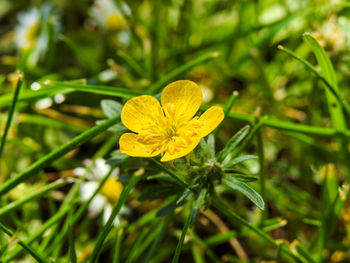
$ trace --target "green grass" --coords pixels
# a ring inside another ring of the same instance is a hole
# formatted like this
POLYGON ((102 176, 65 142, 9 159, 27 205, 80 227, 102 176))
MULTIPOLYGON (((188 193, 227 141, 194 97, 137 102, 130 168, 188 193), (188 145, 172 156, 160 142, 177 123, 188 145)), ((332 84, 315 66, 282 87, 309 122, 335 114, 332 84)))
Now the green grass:
POLYGON ((93 1, 3 1, 0 5, 0 226, 0 262, 144 262, 151 263, 174 262, 233 262, 344 263, 350 261, 349 196, 349 139, 350 93, 348 88, 350 79, 350 5, 345 1, 221 1, 215 0, 183 1, 109 1, 124 18, 125 26, 119 29, 106 27, 101 21, 107 21, 106 12, 96 20, 93 1), (225 120, 187 156, 170 163, 162 163, 158 156, 151 158, 133 158, 120 153, 118 139, 127 130, 121 123, 121 108, 128 99, 141 95, 150 95, 160 99, 162 89, 171 82, 182 79, 192 80, 201 87, 204 95, 198 116, 213 105, 221 105, 225 114, 225 120), (15 35, 24 12, 30 12, 34 18, 36 9, 41 21, 32 31, 33 46, 29 48, 17 47, 15 35), (122 192, 117 201, 110 201, 105 188, 117 173, 124 189, 113 189, 109 193, 122 192), (96 211, 101 194, 105 198, 100 211, 96 211), (83 196, 85 187, 92 183, 89 196, 83 196), (43 98, 49 104, 42 109, 43 98), (92 168, 87 158, 98 167, 92 168), (105 161, 110 165, 101 169, 105 161))

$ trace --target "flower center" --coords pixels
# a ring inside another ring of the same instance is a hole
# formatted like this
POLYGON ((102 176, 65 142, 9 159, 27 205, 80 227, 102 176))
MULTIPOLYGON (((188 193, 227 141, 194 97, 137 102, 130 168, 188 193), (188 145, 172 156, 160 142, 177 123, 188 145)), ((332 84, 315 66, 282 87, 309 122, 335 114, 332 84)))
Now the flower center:
POLYGON ((26 37, 27 43, 24 48, 27 49, 31 49, 34 45, 37 39, 40 26, 40 24, 41 23, 37 22, 31 26, 28 30, 26 37))
POLYGON ((125 27, 125 21, 123 17, 117 13, 112 13, 114 14, 110 14, 107 18, 106 23, 107 28, 111 30, 119 30, 125 27))
POLYGON ((123 189, 123 185, 115 179, 107 179, 107 180, 102 187, 100 191, 102 195, 106 197, 109 202, 113 204, 117 202, 118 201, 120 196, 123 189))
POLYGON ((170 140, 174 135, 175 137, 176 133, 177 129, 175 125, 171 125, 165 128, 166 138, 167 136, 170 140))

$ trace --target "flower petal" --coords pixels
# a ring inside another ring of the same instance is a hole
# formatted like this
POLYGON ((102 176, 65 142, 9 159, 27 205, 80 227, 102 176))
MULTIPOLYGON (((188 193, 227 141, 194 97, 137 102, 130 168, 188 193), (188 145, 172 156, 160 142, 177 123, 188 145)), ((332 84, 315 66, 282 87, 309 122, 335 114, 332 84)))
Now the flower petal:
POLYGON ((98 182, 85 182, 81 184, 80 189, 80 194, 82 201, 86 201, 91 197, 98 187, 99 186, 98 182))
POLYGON ((198 120, 200 122, 201 126, 200 130, 201 136, 202 137, 204 137, 211 133, 222 121, 224 118, 224 113, 221 107, 216 106, 212 106, 201 115, 198 120))
POLYGON ((164 120, 164 115, 161 108, 159 101, 155 98, 151 96, 147 95, 143 95, 141 96, 135 97, 127 101, 122 109, 121 114, 121 119, 124 125, 130 130, 138 133, 147 128, 151 125, 152 126, 158 126, 159 122, 164 120))
MULTIPOLYGON (((103 214, 103 220, 104 224, 106 224, 108 220, 112 213, 112 209, 113 209, 111 205, 109 204, 105 206, 103 214)), ((113 221, 113 225, 115 226, 119 226, 120 224, 120 218, 118 214, 114 219, 113 221)))
POLYGON ((167 162, 187 155, 188 154, 199 144, 201 137, 192 137, 191 140, 186 147, 176 147, 176 145, 174 145, 174 149, 171 151, 166 151, 160 161, 163 162, 167 162))
POLYGON ((90 216, 92 216, 93 217, 98 215, 103 209, 107 203, 107 201, 105 197, 100 194, 97 194, 92 200, 88 207, 90 216))
POLYGON ((130 133, 124 133, 121 137, 119 141, 120 148, 120 152, 134 157, 152 157, 157 155, 160 153, 160 149, 156 147, 158 145, 150 144, 144 144, 138 141, 137 136, 136 134, 130 133))
POLYGON ((202 92, 199 86, 195 83, 191 81, 187 80, 180 80, 171 83, 164 88, 161 95, 161 103, 166 115, 167 113, 173 118, 178 121, 187 121, 191 119, 195 115, 199 108, 201 104, 202 100, 202 92))

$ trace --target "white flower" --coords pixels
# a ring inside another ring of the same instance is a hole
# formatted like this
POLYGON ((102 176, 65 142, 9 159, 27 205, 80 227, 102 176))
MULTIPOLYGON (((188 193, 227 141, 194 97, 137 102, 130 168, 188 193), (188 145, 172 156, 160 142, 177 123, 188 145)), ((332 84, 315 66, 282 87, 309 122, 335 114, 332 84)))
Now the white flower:
POLYGON ((14 41, 19 51, 22 52, 22 51, 29 52, 27 59, 27 65, 31 67, 35 66, 39 60, 45 53, 48 47, 50 38, 55 39, 57 34, 60 30, 60 24, 57 16, 51 14, 51 6, 48 4, 43 4, 40 9, 36 8, 33 8, 26 12, 23 12, 18 15, 18 24, 15 29, 14 41))
MULTIPOLYGON (((119 168, 115 168, 112 172, 109 178, 104 184, 99 193, 94 197, 89 205, 89 214, 91 217, 95 217, 103 211, 103 222, 106 223, 111 214, 114 205, 115 205, 119 198, 123 188, 123 185, 119 182, 116 179, 119 174, 119 168)), ((91 198, 91 197, 98 187, 102 179, 109 173, 110 169, 110 165, 106 164, 105 160, 101 158, 98 158, 94 161, 88 160, 84 161, 85 168, 81 167, 74 169, 74 174, 84 178, 88 181, 81 183, 80 194, 82 201, 86 201, 91 198)), ((121 216, 128 213, 128 208, 122 207, 118 216, 114 220, 113 224, 116 226, 120 225, 121 216)))
MULTIPOLYGON (((105 29, 112 30, 119 30, 125 28, 126 24, 125 18, 123 17, 122 13, 116 5, 113 0, 95 0, 90 12, 91 17, 94 19, 97 25, 105 29)), ((121 5, 125 14, 130 14, 130 10, 128 6, 123 2, 121 5)))
POLYGON ((18 49, 31 49, 35 44, 37 40, 39 35, 40 25, 40 20, 41 16, 39 10, 35 8, 32 9, 25 13, 21 13, 18 15, 18 19, 19 23, 16 28, 15 31, 15 44, 17 45, 18 49))

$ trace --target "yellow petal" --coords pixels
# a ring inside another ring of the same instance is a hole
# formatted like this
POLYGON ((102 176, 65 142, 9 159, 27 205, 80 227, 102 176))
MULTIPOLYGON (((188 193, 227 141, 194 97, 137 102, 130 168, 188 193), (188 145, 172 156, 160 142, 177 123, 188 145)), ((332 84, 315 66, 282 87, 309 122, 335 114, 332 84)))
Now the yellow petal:
POLYGON ((161 95, 161 100, 162 106, 166 114, 170 115, 174 120, 183 121, 187 121, 191 119, 195 115, 199 108, 201 104, 202 100, 202 93, 200 87, 195 83, 191 81, 187 80, 180 80, 171 83, 164 88, 161 95))
POLYGON ((138 133, 145 129, 147 129, 151 126, 159 126, 160 121, 163 121, 165 117, 162 111, 159 101, 155 98, 151 96, 147 95, 143 95, 141 96, 135 97, 127 101, 124 106, 121 112, 121 119, 124 125, 130 130, 138 133))
POLYGON ((222 121, 224 118, 224 113, 221 107, 216 106, 212 106, 199 117, 198 121, 200 122, 200 127, 201 125, 200 131, 201 137, 204 137, 211 133, 222 121))
POLYGON ((167 162, 185 156, 191 152, 199 143, 201 138, 199 137, 192 137, 191 140, 188 145, 185 146, 187 147, 177 147, 176 143, 174 146, 174 148, 170 146, 163 156, 160 161, 163 162, 167 162))
POLYGON ((160 149, 153 144, 144 144, 138 141, 137 136, 136 134, 132 133, 124 133, 121 137, 119 141, 120 148, 120 152, 127 155, 135 157, 152 157, 157 155, 160 154, 160 149))

